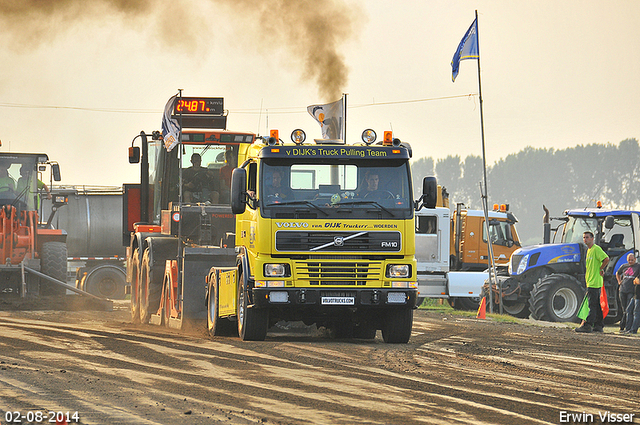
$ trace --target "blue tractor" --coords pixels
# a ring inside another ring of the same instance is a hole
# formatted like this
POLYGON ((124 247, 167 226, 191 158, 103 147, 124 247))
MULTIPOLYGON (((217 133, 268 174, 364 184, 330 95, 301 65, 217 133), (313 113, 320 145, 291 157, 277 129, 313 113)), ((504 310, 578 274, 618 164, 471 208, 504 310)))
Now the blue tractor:
POLYGON ((512 254, 507 271, 498 272, 497 285, 485 283, 485 293, 491 286, 493 293, 493 299, 503 304, 504 311, 517 317, 529 317, 538 320, 557 322, 577 321, 577 313, 586 291, 585 276, 585 262, 587 246, 582 242, 583 232, 590 231, 595 235, 596 243, 600 245, 610 258, 610 263, 605 271, 604 282, 610 309, 604 323, 614 323, 621 319, 622 313, 618 296, 618 285, 615 274, 621 265, 625 264, 628 252, 637 254, 640 247, 640 212, 634 211, 597 208, 587 208, 565 211, 563 217, 554 219, 564 222, 555 228, 555 236, 561 235, 560 243, 549 244, 551 229, 548 218, 548 210, 545 216, 545 244, 519 248, 512 254))

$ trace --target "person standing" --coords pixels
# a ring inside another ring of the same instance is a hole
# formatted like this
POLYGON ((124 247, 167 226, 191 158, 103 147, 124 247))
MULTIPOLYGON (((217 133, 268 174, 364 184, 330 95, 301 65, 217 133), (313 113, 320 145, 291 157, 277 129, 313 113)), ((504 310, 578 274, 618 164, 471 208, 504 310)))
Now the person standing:
POLYGON ((620 323, 620 332, 624 331, 628 320, 630 324, 633 320, 633 307, 631 316, 627 315, 627 310, 631 302, 634 295, 634 287, 633 280, 640 275, 640 265, 636 261, 635 255, 632 253, 627 254, 627 264, 622 265, 617 271, 616 276, 619 286, 619 291, 620 307, 623 313, 620 323))
POLYGON ((594 332, 603 332, 604 326, 602 309, 600 303, 600 296, 605 269, 609 262, 609 258, 599 245, 595 244, 594 235, 591 231, 587 231, 583 233, 583 240, 588 248, 586 256, 586 269, 585 278, 587 289, 587 293, 589 308, 589 313, 586 319, 575 331, 587 333, 594 332))
POLYGON ((634 298, 630 302, 626 312, 627 314, 627 319, 626 328, 624 332, 626 334, 637 334, 637 332, 640 327, 640 280, 637 276, 633 281, 634 285, 634 298))

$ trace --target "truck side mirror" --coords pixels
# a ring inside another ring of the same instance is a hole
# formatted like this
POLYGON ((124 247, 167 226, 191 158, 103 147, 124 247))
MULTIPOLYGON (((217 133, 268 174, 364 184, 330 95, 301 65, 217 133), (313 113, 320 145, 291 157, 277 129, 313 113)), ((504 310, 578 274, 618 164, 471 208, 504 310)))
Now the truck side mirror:
POLYGON ((430 208, 435 208, 437 203, 437 181, 435 177, 424 177, 423 182, 423 196, 422 196, 425 207, 430 208))
POLYGON ((141 162, 140 161, 140 147, 135 147, 133 146, 128 148, 129 162, 129 163, 133 164, 141 162))
POLYGON ((246 206, 245 198, 246 194, 247 175, 245 168, 235 168, 232 173, 231 184, 231 197, 230 195, 231 206, 233 214, 240 214, 244 213, 246 206))
POLYGON ((59 164, 55 163, 51 165, 53 176, 54 181, 61 181, 61 176, 60 171, 59 164))

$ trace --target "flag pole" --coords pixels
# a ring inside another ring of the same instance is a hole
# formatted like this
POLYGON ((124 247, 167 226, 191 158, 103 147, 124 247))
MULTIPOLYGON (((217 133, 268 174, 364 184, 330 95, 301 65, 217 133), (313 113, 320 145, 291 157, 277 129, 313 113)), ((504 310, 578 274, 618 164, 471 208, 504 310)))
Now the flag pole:
MULTIPOLYGON (((478 48, 477 68, 478 72, 479 98, 480 112, 481 132, 483 167, 483 183, 484 189, 481 193, 484 212, 487 237, 489 260, 489 265, 490 269, 489 278, 490 285, 489 290, 490 312, 493 313, 493 292, 491 287, 494 282, 497 286, 496 270, 492 244, 490 234, 490 229, 488 217, 488 190, 486 164, 485 143, 484 121, 483 110, 483 104, 481 84, 480 48, 478 22, 478 13, 475 9, 476 30, 477 29, 476 33, 478 48)), ((502 304, 500 301, 500 309, 502 312, 502 304)))
POLYGON ((346 123, 347 115, 347 93, 343 93, 343 118, 342 135, 343 143, 346 144, 346 131, 347 121, 346 123))

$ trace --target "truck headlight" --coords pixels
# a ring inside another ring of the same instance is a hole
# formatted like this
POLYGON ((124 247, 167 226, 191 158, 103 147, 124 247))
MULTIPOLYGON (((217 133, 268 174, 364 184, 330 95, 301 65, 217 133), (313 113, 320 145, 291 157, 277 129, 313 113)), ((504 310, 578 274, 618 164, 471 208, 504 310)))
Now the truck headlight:
POLYGON ((264 276, 267 277, 284 277, 286 272, 286 269, 285 264, 265 264, 264 267, 264 276))
POLYGON ((405 264, 401 265, 392 264, 388 266, 387 270, 386 277, 395 278, 405 278, 410 277, 410 266, 405 264))
POLYGON ((523 273, 525 271, 528 264, 529 258, 529 254, 525 254, 527 255, 523 256, 517 268, 517 270, 516 274, 519 275, 523 273))

